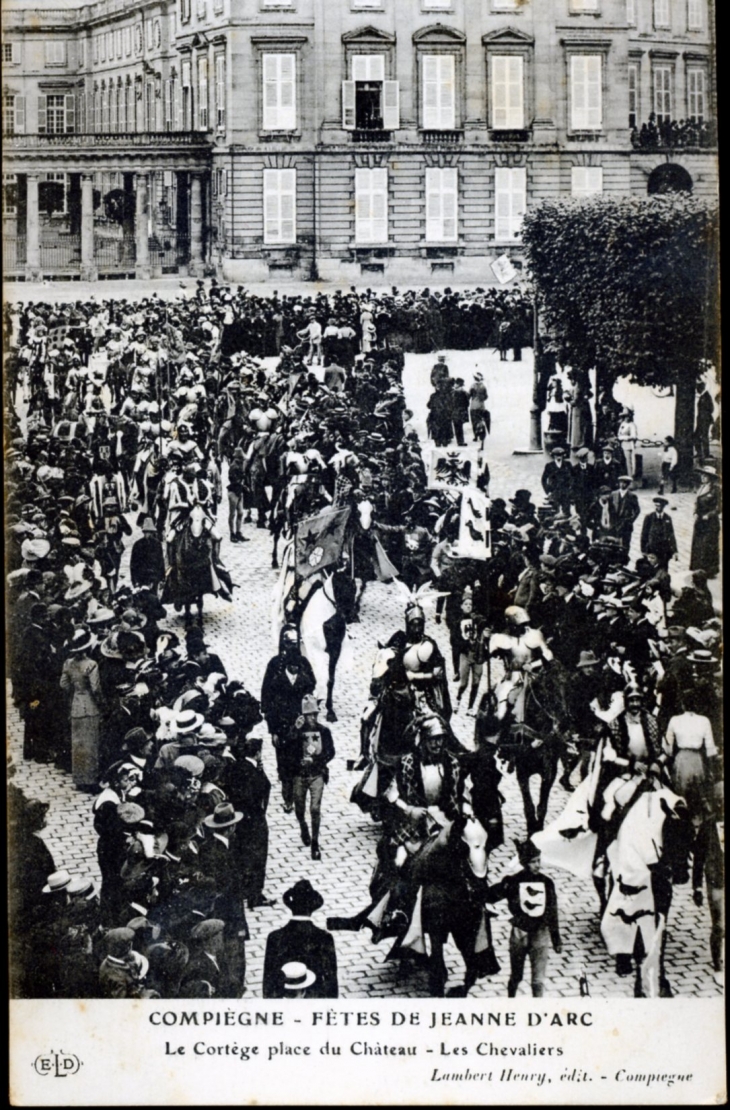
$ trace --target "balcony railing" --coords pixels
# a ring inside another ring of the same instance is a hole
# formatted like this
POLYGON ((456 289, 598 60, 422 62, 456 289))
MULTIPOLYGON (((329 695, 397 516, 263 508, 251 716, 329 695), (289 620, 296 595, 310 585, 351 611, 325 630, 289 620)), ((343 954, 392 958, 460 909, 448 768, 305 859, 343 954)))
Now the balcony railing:
POLYGON ((448 144, 456 144, 462 141, 464 134, 463 130, 425 130, 421 132, 422 142, 427 145, 448 144))
POLYGON ((140 132, 118 133, 120 132, 47 134, 29 133, 3 136, 3 145, 8 149, 86 148, 95 149, 106 147, 116 149, 147 147, 164 148, 193 147, 197 146, 208 147, 210 143, 207 133, 191 131, 140 132))
POLYGON ((650 152, 661 150, 674 150, 715 147, 717 143, 717 130, 714 123, 691 120, 665 120, 657 121, 653 113, 646 122, 639 127, 633 126, 631 133, 631 142, 634 149, 650 152))
POLYGON ((490 132, 490 140, 494 142, 505 143, 523 143, 528 141, 530 132, 526 129, 492 129, 490 132))
POLYGON ((388 143, 392 141, 392 132, 381 129, 357 129, 352 132, 353 142, 358 143, 388 143))

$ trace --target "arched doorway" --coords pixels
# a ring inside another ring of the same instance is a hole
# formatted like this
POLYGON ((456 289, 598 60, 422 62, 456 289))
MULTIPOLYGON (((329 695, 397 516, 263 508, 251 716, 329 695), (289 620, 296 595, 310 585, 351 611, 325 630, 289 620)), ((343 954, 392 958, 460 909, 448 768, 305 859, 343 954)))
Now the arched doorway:
POLYGON ((649 195, 658 195, 670 193, 691 193, 693 189, 693 179, 687 170, 680 165, 672 163, 666 163, 656 167, 649 176, 647 190, 649 195))

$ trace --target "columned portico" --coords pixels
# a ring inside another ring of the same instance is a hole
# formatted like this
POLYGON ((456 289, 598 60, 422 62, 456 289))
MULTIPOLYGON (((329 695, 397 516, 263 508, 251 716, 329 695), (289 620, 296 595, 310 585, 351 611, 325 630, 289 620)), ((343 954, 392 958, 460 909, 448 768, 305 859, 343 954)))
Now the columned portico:
POLYGON ((192 172, 190 190, 190 273, 195 276, 201 276, 204 271, 203 248, 203 218, 202 195, 202 174, 192 172))
POLYGON ((94 222, 93 199, 93 176, 89 174, 81 174, 81 280, 95 280, 97 275, 94 259, 94 222))
POLYGON ((137 173, 135 177, 136 204, 135 225, 136 269, 136 277, 146 279, 151 276, 149 246, 148 215, 149 202, 148 197, 148 173, 137 173))

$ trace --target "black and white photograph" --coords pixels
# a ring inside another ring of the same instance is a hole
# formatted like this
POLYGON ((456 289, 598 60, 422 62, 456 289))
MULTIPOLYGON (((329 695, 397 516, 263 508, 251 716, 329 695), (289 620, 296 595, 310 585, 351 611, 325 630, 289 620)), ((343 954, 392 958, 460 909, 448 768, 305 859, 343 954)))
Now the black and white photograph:
MULTIPOLYGON (((284 1014, 280 1058, 304 1015, 387 1012, 346 1049, 353 1056, 384 1055, 392 1012, 422 1014, 524 1015, 521 1043, 615 1001, 630 1015, 716 1014, 705 1042, 722 1058, 725 949, 724 878, 719 192, 715 0, 43 0, 3 0, 3 375, 10 1000, 12 1014, 53 1014, 46 1004, 115 1002, 122 1022, 135 1002, 140 1037, 180 1039, 180 1056, 204 1055, 173 1026, 179 1014, 284 1014)), ((505 1079, 472 1054, 439 1084, 419 1101, 557 1101, 725 1101, 659 1056, 672 1081, 644 1074, 625 1037, 624 1076, 597 1063, 590 1093, 544 1061, 505 1079)), ((72 1085, 91 1073, 69 1035, 25 1055, 11 1042, 13 1105, 86 1104, 72 1085)), ((344 1104, 368 1104, 368 1081, 355 1071, 344 1104)), ((414 1056, 432 1051, 412 1030, 414 1056)), ((184 1104, 168 1085, 158 1100, 184 1104)))

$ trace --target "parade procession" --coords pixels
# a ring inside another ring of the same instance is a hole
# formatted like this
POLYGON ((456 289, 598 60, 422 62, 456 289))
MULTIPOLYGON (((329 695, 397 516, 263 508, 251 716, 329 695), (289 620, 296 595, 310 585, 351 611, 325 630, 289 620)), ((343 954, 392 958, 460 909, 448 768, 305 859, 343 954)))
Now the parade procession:
POLYGON ((660 998, 721 995, 724 987, 724 908, 720 563, 720 420, 712 371, 698 386, 691 482, 678 482, 673 436, 652 443, 656 466, 648 467, 639 388, 598 395, 590 374, 559 365, 547 384, 542 451, 526 451, 534 358, 532 297, 520 284, 468 288, 305 287, 294 293, 266 292, 203 278, 161 296, 142 287, 128 297, 33 298, 4 303, 4 387, 11 992, 14 998, 174 999, 578 996, 660 998))

